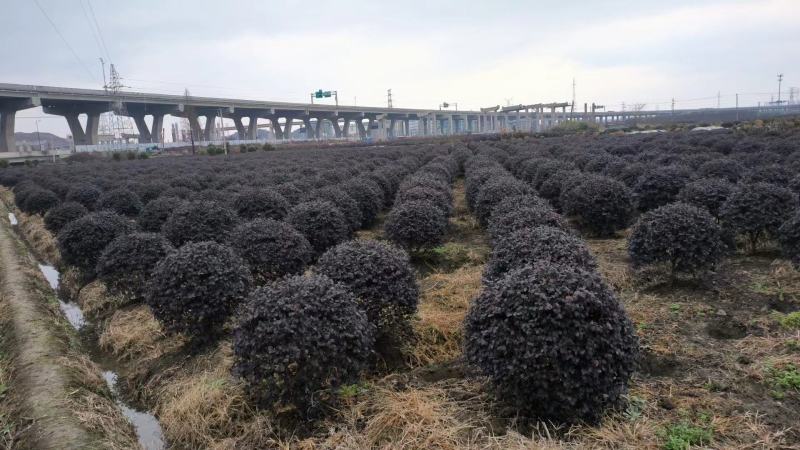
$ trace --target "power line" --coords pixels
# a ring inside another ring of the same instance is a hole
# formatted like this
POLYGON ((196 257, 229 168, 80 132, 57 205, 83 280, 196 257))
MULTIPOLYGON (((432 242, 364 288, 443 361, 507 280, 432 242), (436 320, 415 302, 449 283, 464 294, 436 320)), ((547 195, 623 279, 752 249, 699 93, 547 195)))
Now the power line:
POLYGON ((87 65, 83 62, 73 48, 69 43, 53 21, 46 12, 41 5, 38 0, 34 0, 34 2, 44 16, 67 47, 78 62, 90 76, 94 82, 97 82, 95 75, 89 70, 87 65))
POLYGON ((101 44, 94 27, 90 19, 87 11, 82 0, 78 0, 81 7, 82 11, 90 30, 92 36, 97 46, 98 50, 101 55, 103 54, 103 50, 101 44))
POLYGON ((91 0, 86 0, 93 20, 104 51, 106 56, 107 56, 110 63, 113 63, 113 59, 111 57, 109 52, 101 29, 98 22, 91 3, 91 0))

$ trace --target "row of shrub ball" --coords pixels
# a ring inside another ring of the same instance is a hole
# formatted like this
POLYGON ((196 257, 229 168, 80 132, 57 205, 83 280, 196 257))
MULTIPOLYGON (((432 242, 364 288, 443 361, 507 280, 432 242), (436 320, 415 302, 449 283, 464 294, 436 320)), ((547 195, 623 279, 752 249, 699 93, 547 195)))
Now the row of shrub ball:
POLYGON ((465 147, 459 152, 455 151, 432 159, 413 174, 405 178, 399 187, 394 204, 386 219, 384 230, 388 239, 400 246, 411 251, 419 251, 433 248, 441 244, 447 230, 453 203, 452 182, 462 169, 465 147))
POLYGON ((145 303, 169 333, 180 333, 189 339, 191 350, 200 350, 232 332, 236 373, 250 385, 252 397, 266 407, 281 403, 295 407, 305 415, 318 406, 314 396, 322 389, 353 381, 364 369, 374 369, 397 354, 410 338, 410 317, 417 312, 418 290, 407 253, 391 244, 351 239, 355 230, 374 225, 380 212, 393 204, 402 182, 404 194, 413 195, 409 173, 439 177, 444 166, 450 181, 459 169, 443 144, 365 149, 304 150, 245 155, 225 160, 201 157, 165 158, 127 162, 94 161, 80 164, 43 166, 2 171, 0 181, 14 190, 17 207, 26 213, 43 215, 45 226, 56 235, 63 265, 79 270, 83 283, 100 278, 112 293, 124 296, 130 304, 145 303))
POLYGON ((485 145, 467 163, 465 183, 468 203, 479 220, 488 227, 492 243, 492 253, 484 271, 483 288, 467 315, 465 327, 466 359, 489 377, 502 399, 529 415, 556 421, 597 421, 604 411, 621 403, 634 369, 638 352, 638 342, 632 325, 618 299, 596 271, 596 263, 583 241, 570 232, 567 223, 543 197, 537 196, 533 181, 515 177, 507 168, 519 168, 511 155, 496 146, 485 145))

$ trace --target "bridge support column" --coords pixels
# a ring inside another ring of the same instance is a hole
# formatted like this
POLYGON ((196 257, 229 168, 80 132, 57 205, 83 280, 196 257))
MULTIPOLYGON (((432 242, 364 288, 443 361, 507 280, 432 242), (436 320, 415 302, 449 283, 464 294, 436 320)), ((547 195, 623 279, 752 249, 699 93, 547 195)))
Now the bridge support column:
POLYGON ((10 152, 16 150, 15 143, 15 118, 16 110, 0 110, 0 152, 10 152))
POLYGON ((247 139, 252 140, 258 140, 258 116, 249 116, 249 121, 247 131, 247 139))
POLYGON ((350 125, 351 123, 351 119, 347 118, 344 118, 343 123, 343 125, 341 129, 341 137, 346 138, 350 137, 349 136, 350 125))
POLYGON ((449 115, 451 116, 448 116, 448 134, 452 135, 456 134, 455 125, 456 122, 453 115, 449 115))
POLYGON ((409 119, 405 119, 404 122, 404 136, 406 137, 410 136, 410 121, 409 119))
POLYGON ((236 128, 239 139, 245 139, 245 128, 242 121, 242 116, 233 116, 232 119, 236 128))
POLYGON ((207 141, 211 141, 213 136, 214 124, 217 115, 213 113, 205 114, 206 120, 205 125, 203 133, 203 140, 207 141))
POLYGON ((137 114, 132 116, 139 133, 139 143, 152 143, 153 140, 151 132, 146 123, 144 115, 137 114))
POLYGON ((365 140, 367 138, 366 134, 366 130, 364 126, 363 119, 364 118, 361 118, 356 120, 356 126, 359 136, 361 140, 365 140))
POLYGON ((321 138, 321 133, 323 125, 323 121, 326 119, 321 118, 317 118, 316 124, 316 128, 314 129, 314 133, 315 139, 320 140, 321 138))
POLYGON ((304 124, 306 136, 307 139, 313 139, 314 135, 313 129, 311 123, 311 119, 310 117, 306 117, 302 119, 304 124))
POLYGON ((387 137, 393 140, 396 136, 396 127, 397 119, 391 118, 389 122, 389 127, 387 131, 387 137))
POLYGON ((339 125, 337 116, 330 119, 334 132, 336 138, 341 138, 342 136, 342 130, 339 125))
POLYGON ((80 113, 76 112, 63 113, 66 119, 72 135, 75 145, 96 145, 98 142, 98 133, 100 112, 95 112, 87 113, 87 121, 85 129, 81 124, 79 120, 80 113))
POLYGON ((272 125, 272 128, 274 136, 276 140, 280 140, 284 139, 284 134, 279 122, 279 118, 277 117, 270 117, 269 119, 272 125))

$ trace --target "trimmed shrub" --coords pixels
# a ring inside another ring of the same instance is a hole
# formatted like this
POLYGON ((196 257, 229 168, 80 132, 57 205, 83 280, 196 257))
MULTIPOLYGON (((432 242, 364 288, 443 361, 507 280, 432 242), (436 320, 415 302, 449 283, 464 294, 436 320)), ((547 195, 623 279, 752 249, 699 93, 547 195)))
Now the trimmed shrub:
POLYGON ((20 202, 17 198, 17 203, 21 210, 29 214, 37 214, 44 215, 46 212, 60 203, 58 196, 52 191, 39 188, 33 188, 26 192, 26 193, 20 202))
POLYGON ((348 239, 352 233, 345 217, 339 209, 330 202, 326 201, 315 200, 298 204, 289 211, 286 221, 305 236, 314 251, 314 256, 317 257, 333 246, 348 239))
POLYGON ((687 184, 680 192, 678 196, 679 201, 699 207, 706 208, 714 217, 719 218, 720 210, 721 206, 727 199, 735 188, 733 184, 724 179, 718 178, 711 178, 709 179, 701 179, 687 184))
POLYGON ((778 238, 783 254, 788 258, 789 258, 796 269, 800 270, 800 212, 797 212, 781 226, 778 231, 778 238))
POLYGON ((208 242, 191 242, 170 253, 157 264, 147 285, 145 299, 156 317, 169 332, 182 333, 189 337, 194 344, 201 345, 213 342, 221 333, 223 324, 246 295, 251 283, 249 271, 242 260, 232 249, 219 243, 207 241, 208 242))
POLYGON ((687 168, 677 166, 669 166, 652 169, 640 177, 634 189, 639 211, 645 212, 673 202, 682 188, 690 179, 691 175, 687 168))
POLYGON ((385 233, 389 240, 408 250, 417 251, 435 247, 441 243, 448 226, 448 219, 444 212, 434 204, 428 201, 421 201, 417 200, 395 205, 387 216, 384 228, 385 233))
POLYGON ((508 175, 501 177, 493 178, 484 183, 479 192, 475 204, 475 215, 483 226, 487 225, 490 216, 494 207, 506 197, 529 194, 533 192, 527 184, 508 175))
POLYGON ((224 242, 227 238, 229 233, 234 227, 237 221, 236 214, 230 209, 215 202, 207 201, 195 201, 184 203, 178 206, 161 227, 164 234, 175 246, 180 246, 188 242, 196 242, 207 241, 224 242))
POLYGON ((70 201, 62 203, 50 209, 44 217, 44 225, 51 233, 58 233, 66 224, 83 216, 89 213, 88 209, 79 203, 70 201))
POLYGON ((130 221, 124 217, 108 211, 103 211, 88 214, 66 224, 57 235, 58 245, 63 263, 68 266, 74 266, 83 271, 88 278, 94 277, 94 270, 101 254, 105 247, 120 235, 127 234, 133 231, 134 227, 130 221))
POLYGON ((87 209, 92 210, 98 198, 102 195, 102 191, 97 186, 87 183, 75 183, 68 191, 65 198, 68 201, 73 201, 84 205, 87 209))
POLYGON ((594 176, 588 178, 582 183, 571 189, 568 195, 564 196, 565 202, 561 205, 565 214, 576 218, 578 227, 596 236, 612 236, 618 231, 627 227, 632 219, 634 211, 632 192, 621 182, 605 176, 594 176))
POLYGON ((628 241, 628 250, 634 267, 639 267, 656 264, 668 264, 672 274, 679 273, 695 275, 713 268, 721 259, 725 251, 722 239, 722 229, 707 210, 682 203, 674 203, 656 209, 642 215, 634 226, 628 241))
POLYGON ((399 190, 395 200, 395 204, 399 204, 411 201, 426 201, 432 203, 442 210, 446 216, 450 216, 452 209, 452 200, 446 192, 422 186, 419 186, 404 190, 403 189, 399 190))
POLYGON ((270 189, 251 189, 238 194, 233 201, 233 207, 239 216, 248 220, 259 218, 281 220, 285 217, 290 207, 289 202, 281 194, 274 190, 270 189))
POLYGON ((161 234, 153 233, 133 233, 119 236, 112 241, 103 251, 98 261, 96 272, 99 279, 104 282, 112 293, 124 295, 136 301, 143 301, 145 296, 145 287, 152 271, 158 262, 174 249, 170 243, 161 234))
POLYGON ((491 225, 493 215, 499 217, 515 211, 521 208, 531 207, 541 209, 552 209, 551 205, 544 199, 534 194, 525 194, 521 195, 510 196, 503 199, 492 208, 490 219, 489 221, 491 225))
POLYGON ((787 188, 795 173, 789 169, 777 164, 770 164, 772 165, 767 165, 756 167, 747 172, 743 180, 744 183, 756 183, 761 182, 770 183, 782 186, 787 188))
POLYGON ((567 181, 575 178, 581 176, 582 172, 575 170, 563 170, 555 173, 542 183, 537 193, 543 198, 549 201, 554 208, 561 209, 560 198, 564 186, 567 181))
POLYGON ((720 178, 725 179, 732 183, 736 183, 740 180, 746 169, 738 162, 729 158, 719 158, 702 164, 698 169, 698 174, 703 177, 710 178, 720 178))
POLYGON ((622 306, 597 273, 582 267, 554 264, 547 262, 514 270, 502 279, 487 286, 475 301, 466 318, 465 335, 466 358, 488 376, 500 394, 500 398, 520 409, 522 413, 553 421, 580 421, 597 422, 606 409, 620 405, 635 367, 638 355, 638 343, 634 329, 622 306))
POLYGON ((360 209, 361 213, 362 221, 359 228, 366 228, 372 226, 383 207, 383 193, 378 185, 373 180, 363 177, 352 180, 340 185, 341 189, 356 201, 360 209))
POLYGON ((548 226, 565 230, 568 228, 567 222, 557 213, 552 208, 535 204, 534 206, 522 206, 510 211, 497 210, 501 208, 496 208, 490 219, 488 227, 488 232, 493 242, 496 241, 518 230, 526 228, 532 228, 542 226, 548 226))
POLYGON ((746 236, 751 250, 755 249, 760 241, 775 236, 780 226, 791 217, 798 204, 798 196, 787 188, 768 183, 740 184, 730 195, 720 210, 720 216, 726 227, 731 229, 734 233, 746 236))
POLYGON ((418 302, 419 290, 407 255, 404 251, 389 244, 372 240, 352 240, 333 247, 321 256, 315 267, 315 271, 347 286, 355 295, 370 321, 377 328, 376 343, 376 350, 386 360, 393 364, 401 357, 397 354, 401 347, 410 340, 413 335, 409 319, 416 311, 418 302))
POLYGON ((143 208, 143 206, 138 196, 132 191, 125 189, 113 189, 102 194, 95 204, 95 210, 108 210, 121 215, 131 217, 137 216, 143 208))
POLYGON ((800 174, 799 174, 795 176, 789 181, 788 187, 794 192, 799 195, 800 195, 800 174))
POLYGON ((171 214, 187 201, 176 197, 164 197, 162 196, 155 199, 146 204, 138 217, 137 221, 141 230, 148 232, 160 232, 164 223, 165 223, 171 214))
POLYGON ((303 417, 316 410, 317 402, 314 397, 322 390, 354 382, 365 367, 373 346, 373 330, 364 312, 358 308, 355 296, 341 285, 322 275, 289 277, 253 291, 240 311, 233 334, 234 373, 249 385, 248 391, 261 406, 268 409, 292 404, 303 417))
POLYGON ((496 241, 483 275, 485 281, 492 281, 502 278, 507 272, 526 265, 538 263, 581 267, 591 270, 596 269, 596 261, 582 240, 560 229, 544 226, 529 228, 524 228, 500 238, 496 241))
POLYGON ((273 280, 288 274, 297 274, 302 272, 311 260, 313 252, 310 244, 304 235, 295 229, 289 224, 271 219, 256 219, 239 225, 231 232, 228 243, 248 264, 255 279, 259 281, 273 280))
POLYGON ((332 186, 317 189, 311 192, 306 196, 305 201, 328 201, 340 210, 344 216, 351 231, 359 230, 363 219, 360 208, 357 202, 342 190, 332 186))
MULTIPOLYGON (((474 211, 479 192, 485 182, 499 176, 508 176, 508 173, 500 166, 494 163, 489 166, 476 167, 467 171, 465 182, 465 196, 469 209, 474 211)), ((473 159, 469 161, 475 161, 475 157, 473 159)))

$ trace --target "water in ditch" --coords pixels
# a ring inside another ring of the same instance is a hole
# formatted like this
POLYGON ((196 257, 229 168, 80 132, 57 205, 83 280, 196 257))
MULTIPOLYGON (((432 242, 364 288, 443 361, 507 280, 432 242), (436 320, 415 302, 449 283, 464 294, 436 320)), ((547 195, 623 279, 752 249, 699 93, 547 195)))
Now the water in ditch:
MULTIPOLYGON (((138 411, 123 402, 117 388, 117 373, 104 365, 101 361, 97 363, 104 370, 102 374, 123 414, 134 426, 140 445, 146 450, 163 450, 165 447, 162 430, 155 416, 147 412, 138 411)), ((57 295, 60 308, 66 318, 75 329, 79 330, 86 325, 86 321, 80 308, 74 303, 65 301, 57 295)), ((59 283, 59 273, 53 266, 39 264, 39 268, 51 287, 57 294, 59 283)))

